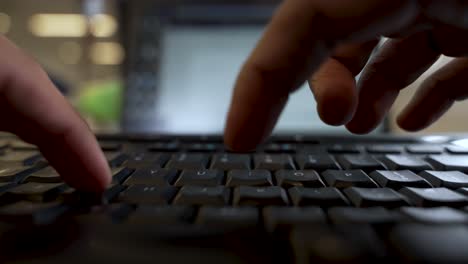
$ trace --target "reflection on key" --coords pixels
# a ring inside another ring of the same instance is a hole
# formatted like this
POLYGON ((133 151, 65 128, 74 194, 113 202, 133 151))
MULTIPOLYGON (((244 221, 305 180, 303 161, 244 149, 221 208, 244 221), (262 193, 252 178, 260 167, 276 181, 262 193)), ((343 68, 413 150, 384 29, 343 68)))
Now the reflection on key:
POLYGON ((226 185, 230 187, 234 187, 243 185, 250 186, 272 186, 273 184, 271 175, 268 170, 232 170, 228 172, 226 185))

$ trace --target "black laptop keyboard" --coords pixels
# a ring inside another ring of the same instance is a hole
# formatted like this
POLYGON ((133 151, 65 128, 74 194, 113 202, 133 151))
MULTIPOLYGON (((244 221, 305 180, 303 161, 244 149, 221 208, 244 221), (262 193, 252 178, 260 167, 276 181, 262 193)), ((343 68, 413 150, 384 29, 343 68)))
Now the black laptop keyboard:
MULTIPOLYGON (((14 139, 4 139, 0 145, 0 222, 15 225, 45 226, 67 219, 85 223, 102 222, 117 226, 189 226, 197 228, 229 230, 249 228, 286 239, 293 249, 295 258, 301 260, 302 246, 307 245, 306 260, 328 260, 331 250, 321 249, 321 243, 331 243, 329 247, 359 248, 358 252, 344 253, 342 257, 394 257, 427 261, 428 256, 456 250, 456 246, 447 246, 452 242, 460 248, 460 243, 468 244, 468 149, 446 143, 432 143, 409 139, 382 139, 360 138, 340 139, 328 137, 275 137, 252 153, 232 153, 224 149, 221 138, 216 137, 118 138, 106 137, 100 141, 113 173, 112 184, 102 196, 78 191, 66 185, 53 168, 49 167, 35 147, 14 139), (318 242, 317 237, 326 239, 346 238, 341 242, 318 242)), ((454 260, 466 260, 466 251, 456 256, 454 260)))

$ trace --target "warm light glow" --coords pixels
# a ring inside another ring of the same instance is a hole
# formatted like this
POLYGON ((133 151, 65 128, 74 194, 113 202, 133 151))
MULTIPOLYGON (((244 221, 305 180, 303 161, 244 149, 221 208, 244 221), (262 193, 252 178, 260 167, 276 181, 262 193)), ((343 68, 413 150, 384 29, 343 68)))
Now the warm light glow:
POLYGON ((118 28, 118 25, 116 20, 113 16, 104 14, 99 14, 94 16, 93 16, 90 21, 91 29, 91 33, 96 37, 110 37, 115 34, 118 28))
POLYGON ((61 44, 58 49, 58 56, 61 61, 65 64, 72 65, 78 64, 80 62, 83 53, 82 48, 79 43, 72 41, 68 41, 61 44))
POLYGON ((29 28, 33 34, 39 37, 82 37, 86 35, 87 31, 87 21, 83 15, 73 14, 37 14, 32 16, 29 22, 29 28))
POLYGON ((122 63, 124 59, 125 53, 122 47, 119 43, 115 42, 100 42, 92 45, 90 54, 91 60, 94 64, 103 65, 118 65, 122 63))
POLYGON ((9 31, 11 27, 11 20, 10 16, 4 13, 0 13, 0 34, 7 34, 9 31))

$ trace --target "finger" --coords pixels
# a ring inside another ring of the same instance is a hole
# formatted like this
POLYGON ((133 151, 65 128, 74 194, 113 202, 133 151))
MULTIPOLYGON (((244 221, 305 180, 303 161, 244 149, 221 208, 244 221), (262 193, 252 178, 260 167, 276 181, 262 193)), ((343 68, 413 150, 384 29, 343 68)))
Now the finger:
POLYGON ((433 123, 449 109, 455 101, 468 98, 468 90, 466 84, 468 81, 468 58, 459 58, 450 62, 435 72, 423 82, 412 100, 402 112, 397 119, 399 126, 404 129, 410 131, 415 131, 423 129, 427 127, 433 123))
POLYGON ((309 81, 310 87, 317 103, 317 110, 319 115, 324 122, 330 125, 342 125, 350 121, 356 109, 357 105, 358 93, 356 87, 355 77, 362 69, 366 63, 372 51, 378 42, 378 39, 363 43, 343 45, 336 50, 333 56, 325 61, 309 81))
POLYGON ((440 54, 432 49, 428 44, 428 34, 424 32, 412 36, 407 38, 395 40, 388 40, 381 48, 364 69, 358 82, 359 96, 359 103, 355 114, 352 120, 346 125, 347 129, 354 133, 360 134, 369 132, 376 128, 388 111, 395 100, 400 90, 413 82, 433 64, 438 58, 440 54))
POLYGON ((289 93, 299 87, 318 67, 330 53, 338 41, 353 39, 371 40, 380 34, 396 30, 408 24, 415 18, 419 10, 416 1, 381 1, 370 0, 348 1, 298 1, 291 0, 283 2, 255 49, 241 70, 235 86, 225 130, 225 141, 228 147, 235 150, 245 150, 252 149, 269 135, 274 126, 279 115, 287 100, 289 93))
POLYGON ((449 26, 445 25, 439 25, 432 30, 430 35, 429 42, 432 48, 447 56, 453 57, 457 57, 468 56, 468 30, 449 26))
POLYGON ((91 191, 102 191, 110 181, 110 173, 107 162, 94 137, 86 124, 72 108, 53 85, 45 73, 31 60, 4 38, 0 38, 0 56, 2 60, 0 64, 0 129, 13 132, 26 141, 37 145, 44 156, 49 162, 64 178, 65 182, 75 187, 91 191))

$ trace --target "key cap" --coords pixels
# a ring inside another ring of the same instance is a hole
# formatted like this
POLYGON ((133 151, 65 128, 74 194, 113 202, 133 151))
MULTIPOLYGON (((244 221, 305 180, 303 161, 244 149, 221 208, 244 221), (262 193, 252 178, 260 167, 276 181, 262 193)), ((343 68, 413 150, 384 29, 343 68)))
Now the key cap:
POLYGON ((137 169, 124 183, 124 185, 135 185, 137 184, 153 186, 166 186, 174 181, 177 176, 177 171, 169 169, 153 168, 145 168, 143 169, 137 169))
POLYGON ((400 154, 404 149, 405 148, 400 145, 393 145, 388 144, 384 145, 372 145, 367 147, 367 151, 370 153, 377 154, 400 154))
POLYGON ((268 170, 273 171, 284 169, 294 169, 294 165, 292 159, 289 155, 285 154, 258 154, 254 156, 254 160, 255 168, 258 169, 264 169, 268 170))
POLYGON ((4 221, 12 223, 32 223, 40 225, 44 224, 48 224, 52 222, 65 212, 69 210, 68 206, 61 204, 57 202, 45 203, 34 203, 26 201, 20 201, 15 203, 10 204, 0 207, 0 221, 4 221))
POLYGON ((269 144, 264 147, 264 151, 267 153, 286 153, 290 154, 295 152, 296 150, 296 146, 292 144, 284 143, 271 143, 273 144, 269 144))
POLYGON ((220 207, 204 206, 200 208, 197 218, 195 222, 198 224, 203 225, 219 227, 229 227, 233 226, 238 227, 248 227, 257 226, 259 219, 259 214, 258 209, 250 207, 220 207))
POLYGON ((181 174, 177 181, 174 185, 180 187, 185 185, 208 186, 217 186, 222 184, 224 176, 222 171, 216 170, 184 170, 181 174))
POLYGON ((326 170, 322 175, 328 185, 339 188, 345 188, 353 186, 360 187, 367 187, 372 188, 377 186, 362 170, 349 170, 345 171, 333 170, 326 170))
POLYGON ((211 168, 212 169, 225 170, 223 171, 229 170, 242 169, 246 169, 244 170, 250 169, 250 156, 247 154, 238 154, 224 153, 222 154, 215 154, 212 161, 211 168))
POLYGON ((245 186, 241 186, 234 189, 233 201, 234 205, 249 205, 253 206, 268 205, 288 205, 288 200, 287 195, 285 190, 280 187, 276 186, 268 187, 257 187, 245 186))
POLYGON ((161 205, 168 204, 174 197, 177 191, 177 189, 171 186, 161 187, 142 185, 132 185, 118 195, 118 199, 120 202, 124 202, 132 204, 154 204, 161 205))
POLYGON ((349 145, 335 144, 328 147, 328 151, 329 153, 338 154, 356 154, 360 153, 359 149, 355 146, 353 145, 349 145))
POLYGON ((190 152, 213 152, 217 151, 221 147, 216 144, 212 143, 194 143, 186 145, 185 149, 190 152))
POLYGON ((62 183, 40 183, 28 182, 30 183, 21 184, 8 190, 6 194, 7 197, 13 200, 28 200, 32 202, 47 202, 55 200, 62 191, 69 188, 62 183))
POLYGON ((0 161, 3 162, 17 162, 27 166, 32 166, 37 162, 42 159, 42 155, 36 151, 11 151, 11 152, 4 153, 6 154, 0 156, 0 161))
POLYGON ((104 205, 108 204, 116 199, 120 192, 122 192, 126 187, 115 183, 109 186, 103 193, 99 194, 100 193, 95 193, 79 191, 71 188, 66 190, 62 195, 63 199, 67 202, 67 204, 73 205, 77 207, 87 207, 97 205, 104 205))
POLYGON ((4 183, 0 183, 0 195, 7 191, 9 189, 17 185, 14 183, 6 182, 4 183))
POLYGON ((12 142, 11 140, 9 144, 12 149, 17 150, 38 150, 38 147, 35 145, 21 141, 17 140, 13 140, 12 142))
POLYGON ((432 155, 428 157, 428 162, 432 164, 436 170, 440 170, 449 171, 453 170, 456 171, 461 171, 467 173, 468 173, 468 155, 432 155))
POLYGON ((457 193, 458 192, 466 196, 468 196, 468 187, 465 187, 457 189, 457 193))
POLYGON ((447 146, 446 149, 449 153, 454 154, 468 154, 468 148, 460 146, 453 145, 455 146, 447 146))
POLYGON ((121 184, 136 170, 131 168, 125 167, 114 167, 110 169, 113 176, 112 179, 113 184, 114 183, 121 184))
POLYGON ((119 152, 109 151, 105 151, 104 154, 105 156, 108 161, 110 167, 118 167, 122 165, 123 163, 127 161, 128 157, 128 155, 119 152))
POLYGON ((356 169, 360 169, 366 171, 370 171, 382 169, 385 169, 381 163, 371 156, 367 155, 342 155, 344 156, 339 156, 337 159, 344 169, 349 170, 356 169))
POLYGON ((386 225, 396 223, 401 217, 397 214, 386 209, 382 207, 357 208, 347 207, 333 207, 328 210, 329 217, 333 223, 338 225, 347 224, 361 224, 382 225, 386 225))
POLYGON ((444 149, 442 146, 436 145, 410 145, 406 147, 406 148, 409 153, 416 154, 438 154, 442 153, 444 149))
POLYGON ((389 239, 391 247, 395 249, 394 252, 398 254, 400 258, 408 260, 413 263, 468 263, 468 252, 465 247, 468 243, 468 227, 461 225, 444 225, 440 226, 415 224, 398 225, 390 232, 389 239))
POLYGON ((297 187, 293 187, 288 190, 290 196, 293 204, 296 206, 309 206, 307 205, 316 206, 326 207, 337 206, 343 206, 348 205, 348 201, 344 196, 338 189, 330 187, 320 188, 311 188, 297 187))
POLYGON ((408 170, 392 171, 384 171, 383 170, 379 171, 371 172, 370 177, 376 181, 380 186, 387 187, 394 189, 400 189, 404 187, 419 187, 423 188, 432 187, 426 180, 414 173, 408 170))
POLYGON ((195 186, 183 186, 174 200, 174 204, 181 205, 204 205, 223 206, 229 204, 230 194, 230 190, 222 186, 211 187, 195 186))
POLYGON ((388 208, 393 208, 408 205, 408 204, 403 196, 395 191, 389 188, 366 188, 350 187, 343 191, 352 203, 357 207, 371 207, 380 206, 388 208))
POLYGON ((100 140, 99 143, 100 146, 103 151, 117 151, 121 149, 122 148, 122 144, 121 142, 111 141, 104 141, 100 140))
POLYGON ((430 165, 421 159, 413 156, 403 155, 386 155, 383 159, 383 161, 387 168, 391 170, 408 170, 415 171, 430 170, 432 169, 430 165))
POLYGON ((296 160, 300 169, 303 170, 307 169, 311 169, 321 171, 329 169, 336 169, 334 170, 340 169, 339 167, 332 157, 328 155, 304 155, 300 154, 296 156, 296 160))
POLYGON ((166 166, 166 168, 182 170, 192 170, 205 169, 208 163, 208 156, 204 154, 192 153, 182 153, 178 154, 174 154, 171 159, 166 166))
POLYGON ((173 225, 179 223, 187 223, 194 217, 195 211, 194 207, 186 206, 173 206, 175 205, 167 206, 143 205, 139 205, 133 213, 131 213, 126 222, 130 224, 145 225, 151 225, 151 226, 160 224, 173 225))
POLYGON ((134 168, 147 167, 151 166, 156 167, 160 167, 162 168, 169 159, 169 155, 166 153, 153 153, 139 152, 141 153, 136 153, 129 156, 127 163, 125 164, 127 167, 134 168))
POLYGON ((289 228, 295 225, 303 225, 326 224, 326 215, 320 207, 290 207, 270 206, 263 209, 263 213, 265 225, 268 231, 272 232, 279 229, 285 228, 289 228))
POLYGON ((431 188, 425 189, 421 188, 405 187, 399 191, 410 200, 410 203, 416 206, 425 207, 447 206, 454 207, 460 207, 468 205, 468 201, 466 197, 460 194, 450 190, 446 188, 431 188))
POLYGON ((25 174, 22 172, 25 172, 31 168, 27 167, 16 165, 1 164, 0 167, 0 182, 12 182, 17 181, 19 177, 17 176, 25 174))
POLYGON ((271 175, 268 170, 232 170, 228 172, 226 185, 230 187, 234 187, 243 185, 252 186, 272 186, 273 184, 271 175))
POLYGON ((292 170, 280 170, 275 173, 277 185, 285 188, 290 187, 298 186, 311 187, 324 187, 325 185, 321 180, 317 172, 313 170, 302 170, 298 171, 292 170))
POLYGON ((409 217, 413 220, 421 223, 436 224, 461 224, 468 223, 468 215, 462 212, 452 208, 446 207, 423 208, 413 207, 402 207, 401 212, 409 217))
POLYGON ((444 187, 454 189, 464 187, 468 187, 468 175, 458 171, 424 171, 419 174, 428 181, 435 187, 444 187))
POLYGON ((28 176, 25 180, 28 182, 49 183, 58 183, 62 182, 61 176, 58 173, 55 169, 49 166, 35 172, 28 176))

